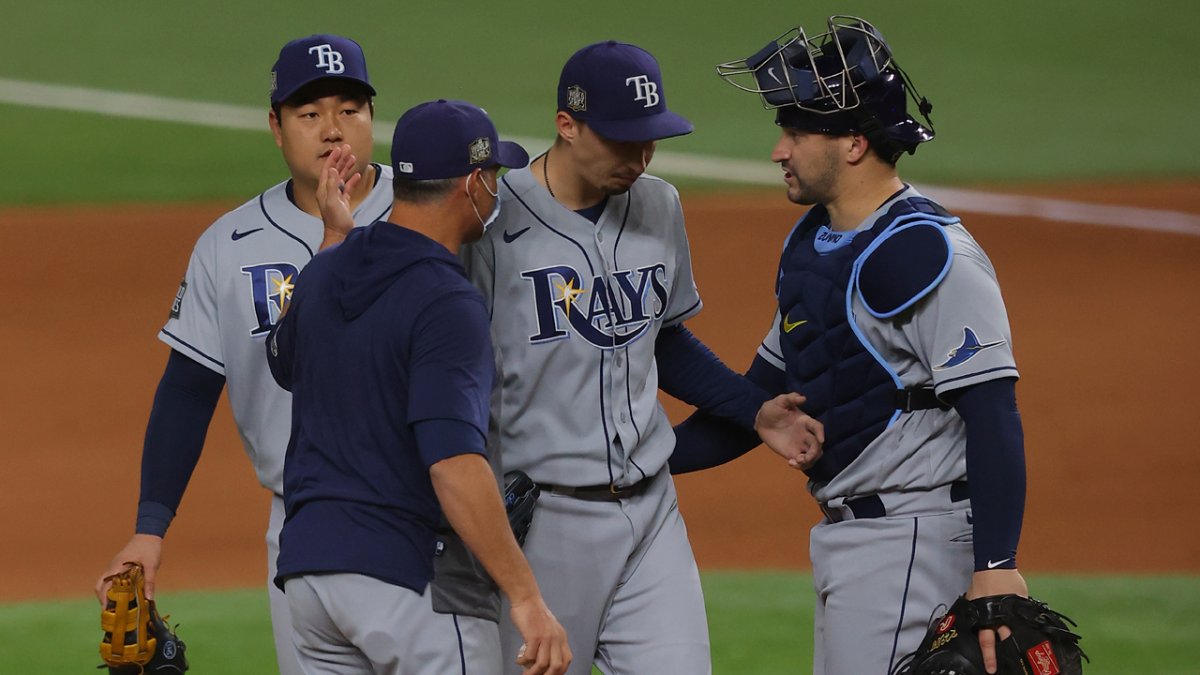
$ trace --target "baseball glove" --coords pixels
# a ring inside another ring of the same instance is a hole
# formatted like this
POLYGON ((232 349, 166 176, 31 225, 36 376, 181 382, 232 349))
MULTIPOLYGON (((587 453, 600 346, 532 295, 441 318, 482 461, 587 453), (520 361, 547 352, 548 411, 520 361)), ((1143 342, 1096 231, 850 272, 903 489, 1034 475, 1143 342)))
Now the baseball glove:
POLYGON ((154 602, 145 598, 144 571, 140 564, 129 563, 124 571, 106 578, 113 583, 107 592, 107 603, 101 614, 101 626, 104 633, 99 652, 109 669, 110 675, 140 675, 144 673, 182 673, 188 670, 184 643, 177 638, 157 611, 154 602))
POLYGON ((515 537, 519 545, 523 546, 531 525, 536 502, 540 495, 540 490, 528 475, 520 471, 513 471, 505 474, 503 497, 509 521, 515 537))
POLYGON ((1082 675, 1082 660, 1088 659, 1078 645, 1081 636, 1071 631, 1076 625, 1072 620, 1034 599, 1013 595, 999 595, 970 600, 961 595, 943 616, 933 620, 918 650, 902 659, 894 670, 892 675, 986 675, 977 633, 979 629, 1006 626, 1012 631, 1011 636, 996 643, 997 675, 1082 675))

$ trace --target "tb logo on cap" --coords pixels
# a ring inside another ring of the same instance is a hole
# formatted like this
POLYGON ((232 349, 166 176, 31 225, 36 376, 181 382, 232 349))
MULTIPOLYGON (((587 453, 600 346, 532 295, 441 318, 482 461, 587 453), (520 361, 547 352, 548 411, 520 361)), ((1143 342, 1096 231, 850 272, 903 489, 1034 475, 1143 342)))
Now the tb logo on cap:
POLYGON ((342 54, 334 49, 328 44, 323 44, 309 48, 308 53, 316 53, 318 57, 316 68, 325 68, 327 74, 334 75, 343 73, 345 70, 342 54))
POLYGON ((651 81, 647 75, 637 75, 639 76, 630 77, 625 80, 626 86, 634 85, 636 94, 634 101, 645 101, 644 107, 653 107, 659 103, 660 97, 657 91, 658 87, 657 83, 651 81))

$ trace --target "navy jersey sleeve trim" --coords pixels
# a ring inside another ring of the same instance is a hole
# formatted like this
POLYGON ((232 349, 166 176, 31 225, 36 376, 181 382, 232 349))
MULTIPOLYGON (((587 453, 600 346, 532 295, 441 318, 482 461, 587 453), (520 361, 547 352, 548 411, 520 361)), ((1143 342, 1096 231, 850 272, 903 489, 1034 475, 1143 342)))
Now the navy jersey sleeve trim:
POLYGON ((224 363, 208 355, 193 345, 172 333, 164 328, 159 330, 165 335, 169 337, 174 341, 187 348, 198 356, 218 366, 223 370, 226 367, 224 363))
POLYGON ((664 325, 669 326, 673 326, 693 313, 702 305, 702 301, 698 299, 695 303, 686 310, 664 320, 664 325))
POLYGON ((954 392, 951 403, 966 425, 966 463, 973 519, 975 570, 1010 569, 1017 567, 1017 550, 1022 526, 1026 487, 1026 472, 1022 424, 1015 397, 1015 378, 1003 378, 973 385, 954 392))
POLYGON ((180 502, 202 451, 208 427, 225 383, 225 378, 180 352, 172 350, 155 395, 146 431, 141 466, 141 491, 136 532, 163 536, 180 502))

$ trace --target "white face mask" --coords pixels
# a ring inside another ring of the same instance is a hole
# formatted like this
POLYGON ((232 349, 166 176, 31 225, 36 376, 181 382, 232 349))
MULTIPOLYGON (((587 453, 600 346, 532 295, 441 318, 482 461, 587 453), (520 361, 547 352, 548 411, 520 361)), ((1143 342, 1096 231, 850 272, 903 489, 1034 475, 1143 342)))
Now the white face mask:
POLYGON ((470 193, 469 187, 471 179, 474 174, 468 174, 465 189, 471 202, 476 215, 480 222, 485 233, 497 218, 500 212, 500 202, 498 198, 498 185, 497 191, 493 192, 487 185, 485 180, 481 177, 481 182, 484 186, 486 191, 495 198, 493 208, 486 220, 482 217, 470 193))

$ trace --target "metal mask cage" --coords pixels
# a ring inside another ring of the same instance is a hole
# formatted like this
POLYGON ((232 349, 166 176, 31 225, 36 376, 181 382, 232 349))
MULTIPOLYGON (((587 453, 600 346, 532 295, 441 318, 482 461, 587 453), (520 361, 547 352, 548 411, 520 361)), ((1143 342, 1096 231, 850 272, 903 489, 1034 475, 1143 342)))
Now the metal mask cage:
POLYGON ((716 65, 718 75, 737 89, 759 95, 766 110, 794 106, 805 111, 825 115, 855 109, 863 102, 859 91, 887 71, 895 72, 902 78, 908 94, 927 121, 932 108, 927 100, 919 96, 908 77, 895 61, 881 33, 865 20, 853 16, 835 15, 828 18, 828 31, 809 38, 801 26, 791 29, 749 57, 716 65))

